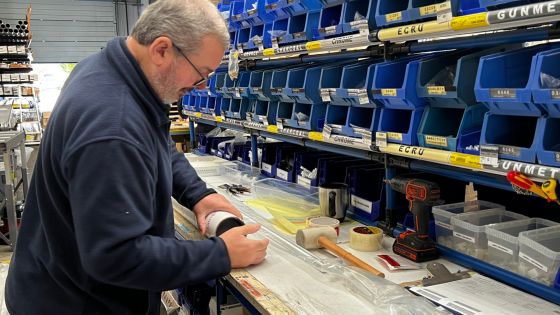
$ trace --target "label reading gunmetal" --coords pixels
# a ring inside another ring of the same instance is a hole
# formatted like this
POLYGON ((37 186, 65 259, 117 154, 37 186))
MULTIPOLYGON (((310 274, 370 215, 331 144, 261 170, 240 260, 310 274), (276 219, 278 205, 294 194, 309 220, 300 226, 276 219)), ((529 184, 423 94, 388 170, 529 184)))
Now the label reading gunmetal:
POLYGON ((490 89, 490 94, 492 98, 514 98, 516 97, 516 93, 515 89, 490 89))

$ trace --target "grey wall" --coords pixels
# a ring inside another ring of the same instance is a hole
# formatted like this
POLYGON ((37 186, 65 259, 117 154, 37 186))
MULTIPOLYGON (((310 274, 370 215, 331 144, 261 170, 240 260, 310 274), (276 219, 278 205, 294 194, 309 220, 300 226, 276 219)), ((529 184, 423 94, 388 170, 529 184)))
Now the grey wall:
POLYGON ((117 34, 116 28, 115 5, 110 1, 47 0, 32 0, 28 1, 6 0, 0 0, 0 19, 7 21, 11 24, 19 19, 23 19, 28 5, 32 4, 31 21, 31 31, 33 35, 31 46, 33 52, 34 62, 53 63, 65 63, 78 62, 85 57, 105 47, 106 42, 117 34))

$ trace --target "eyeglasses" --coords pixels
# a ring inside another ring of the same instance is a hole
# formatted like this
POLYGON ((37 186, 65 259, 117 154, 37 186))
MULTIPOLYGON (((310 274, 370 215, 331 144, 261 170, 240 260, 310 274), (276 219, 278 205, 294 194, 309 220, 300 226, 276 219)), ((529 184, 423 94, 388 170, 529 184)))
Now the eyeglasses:
POLYGON ((214 75, 214 72, 209 73, 209 75, 208 76, 204 76, 198 69, 182 51, 181 49, 174 44, 173 45, 173 46, 186 60, 198 74, 198 75, 202 78, 194 83, 193 82, 193 86, 197 86, 197 87, 206 82, 214 75))

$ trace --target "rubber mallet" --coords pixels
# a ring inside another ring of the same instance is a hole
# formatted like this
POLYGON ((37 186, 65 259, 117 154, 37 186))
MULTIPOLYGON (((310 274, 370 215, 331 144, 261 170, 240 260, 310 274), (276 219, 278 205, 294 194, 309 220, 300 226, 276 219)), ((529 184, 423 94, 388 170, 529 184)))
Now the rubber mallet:
POLYGON ((316 227, 314 228, 302 229, 297 231, 296 238, 296 243, 300 246, 306 249, 311 249, 324 248, 328 250, 347 261, 351 265, 358 267, 384 279, 384 274, 362 260, 335 244, 337 237, 336 230, 331 227, 316 227))

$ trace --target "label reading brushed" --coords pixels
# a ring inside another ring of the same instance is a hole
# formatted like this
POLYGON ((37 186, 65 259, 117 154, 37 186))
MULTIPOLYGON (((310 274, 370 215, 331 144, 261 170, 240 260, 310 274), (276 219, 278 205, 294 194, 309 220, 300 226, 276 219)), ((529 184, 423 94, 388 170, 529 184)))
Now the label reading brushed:
POLYGON ((380 148, 388 147, 387 146, 387 133, 383 132, 376 132, 376 146, 380 148))
POLYGON ((284 170, 280 169, 277 169, 276 173, 276 177, 282 179, 286 181, 288 181, 288 172, 284 170))
POLYGON ((403 139, 402 133, 391 132, 387 132, 387 135, 388 139, 400 141, 404 140, 403 139))
POLYGON ((272 173, 272 166, 269 164, 262 162, 261 167, 262 170, 270 174, 272 173))
POLYGON ((516 96, 516 91, 513 89, 490 89, 490 93, 491 97, 496 98, 515 98, 516 96))
POLYGON ((551 92, 551 97, 554 99, 560 99, 560 89, 552 89, 551 92))
POLYGON ((445 95, 447 94, 445 86, 428 86, 427 88, 429 96, 430 95, 445 95))
POLYGON ((447 138, 443 137, 430 135, 426 135, 425 138, 425 142, 428 144, 441 147, 447 147, 448 145, 447 138))
POLYGON ((499 154, 514 156, 519 157, 521 153, 520 150, 520 148, 512 146, 508 146, 500 145, 499 148, 499 154))
POLYGON ((471 243, 475 243, 475 238, 470 236, 465 235, 461 233, 454 231, 453 234, 456 237, 471 243))
POLYGON ((386 21, 387 22, 391 22, 398 21, 402 20, 402 12, 395 12, 393 13, 387 14, 385 15, 386 21))
POLYGON ((513 255, 513 250, 512 250, 509 248, 503 246, 494 242, 490 241, 488 241, 488 246, 496 249, 502 252, 506 253, 510 255, 513 255))

